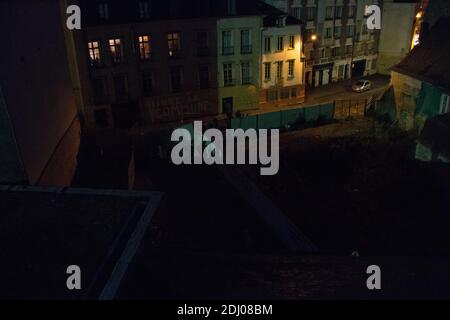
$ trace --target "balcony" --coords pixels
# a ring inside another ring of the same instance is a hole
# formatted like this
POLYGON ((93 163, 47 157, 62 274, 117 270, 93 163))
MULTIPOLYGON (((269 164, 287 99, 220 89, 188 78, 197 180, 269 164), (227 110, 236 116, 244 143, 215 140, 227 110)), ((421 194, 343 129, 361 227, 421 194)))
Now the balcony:
POLYGON ((226 47, 223 47, 222 50, 222 55, 226 56, 229 55, 234 55, 234 46, 230 46, 226 47))
POLYGON ((241 54, 251 54, 252 52, 252 45, 241 45, 241 54))

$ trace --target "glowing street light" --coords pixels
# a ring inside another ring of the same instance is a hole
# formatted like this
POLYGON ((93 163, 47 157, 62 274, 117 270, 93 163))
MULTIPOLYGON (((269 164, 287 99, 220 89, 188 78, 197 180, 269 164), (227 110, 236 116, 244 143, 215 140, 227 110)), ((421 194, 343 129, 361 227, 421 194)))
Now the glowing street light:
POLYGON ((318 40, 317 39, 317 35, 316 34, 312 34, 311 36, 311 40, 314 41, 318 40))

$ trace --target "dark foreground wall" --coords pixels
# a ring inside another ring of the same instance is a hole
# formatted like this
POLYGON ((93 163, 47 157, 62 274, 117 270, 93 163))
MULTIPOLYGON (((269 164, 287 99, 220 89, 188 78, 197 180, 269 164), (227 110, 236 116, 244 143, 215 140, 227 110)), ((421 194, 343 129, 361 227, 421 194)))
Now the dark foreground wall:
POLYGON ((0 53, 0 84, 24 170, 29 183, 36 184, 41 179, 55 185, 66 185, 70 183, 70 172, 74 166, 79 138, 72 132, 77 114, 77 110, 69 74, 60 5, 58 0, 30 0, 18 1, 8 0, 0 2, 0 34, 2 41, 0 53), (60 159, 63 163, 55 164, 60 159), (65 153, 58 157, 57 153, 65 153), (53 168, 55 172, 47 171, 53 168))

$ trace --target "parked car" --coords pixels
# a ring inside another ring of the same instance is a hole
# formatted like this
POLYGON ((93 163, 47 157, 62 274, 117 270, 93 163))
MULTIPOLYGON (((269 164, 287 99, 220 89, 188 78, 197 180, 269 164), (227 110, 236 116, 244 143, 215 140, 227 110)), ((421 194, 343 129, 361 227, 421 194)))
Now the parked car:
POLYGON ((358 93, 366 91, 371 89, 372 85, 370 81, 368 80, 359 80, 352 86, 352 90, 355 92, 359 92, 358 93))

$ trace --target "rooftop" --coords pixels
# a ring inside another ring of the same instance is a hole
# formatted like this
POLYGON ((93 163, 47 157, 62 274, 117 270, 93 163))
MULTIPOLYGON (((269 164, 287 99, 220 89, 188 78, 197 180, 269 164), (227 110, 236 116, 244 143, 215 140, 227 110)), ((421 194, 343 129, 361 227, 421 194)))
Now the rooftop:
POLYGON ((442 17, 431 29, 427 38, 422 43, 417 46, 398 64, 392 68, 394 71, 411 76, 420 80, 425 81, 437 86, 450 90, 450 31, 450 17, 442 17))

